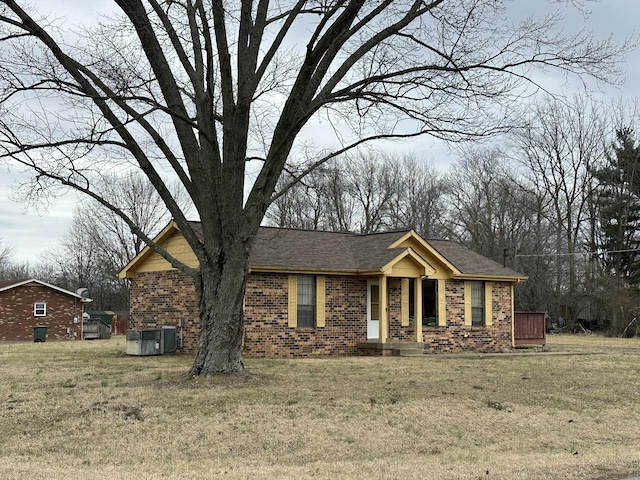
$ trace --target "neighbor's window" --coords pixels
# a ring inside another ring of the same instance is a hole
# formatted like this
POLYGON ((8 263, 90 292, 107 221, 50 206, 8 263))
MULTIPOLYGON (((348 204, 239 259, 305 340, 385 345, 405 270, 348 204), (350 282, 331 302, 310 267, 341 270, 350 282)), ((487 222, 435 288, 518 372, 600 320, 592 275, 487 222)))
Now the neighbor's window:
POLYGON ((34 303, 34 316, 46 316, 46 303, 42 302, 38 302, 34 303))
POLYGON ((316 291, 315 276, 311 275, 298 275, 297 298, 297 328, 315 328, 315 297, 316 291))
POLYGON ((471 296, 472 318, 472 326, 484 326, 484 304, 485 306, 484 297, 484 282, 480 281, 472 281, 471 284, 471 296))

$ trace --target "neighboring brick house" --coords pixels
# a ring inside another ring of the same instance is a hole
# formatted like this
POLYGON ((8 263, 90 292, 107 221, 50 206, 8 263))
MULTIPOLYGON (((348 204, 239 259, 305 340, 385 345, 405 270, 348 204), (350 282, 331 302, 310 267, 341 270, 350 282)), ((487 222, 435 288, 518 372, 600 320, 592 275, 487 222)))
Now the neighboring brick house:
MULTIPOLYGON (((252 252, 245 296, 245 355, 263 357, 311 356, 316 355, 390 354, 401 345, 409 345, 428 352, 494 352, 513 347, 513 287, 527 278, 453 242, 424 240, 412 230, 365 234, 312 231, 261 227, 252 252)), ((148 328, 169 325, 177 326, 182 351, 191 353, 196 350, 199 325, 197 300, 193 281, 147 247, 120 272, 120 276, 131 279, 130 328, 148 328)), ((197 267, 197 259, 174 223, 170 223, 156 238, 157 242, 188 266, 197 267)))
POLYGON ((82 297, 77 294, 35 279, 13 280, 0 281, 0 340, 34 340, 33 326, 47 326, 46 339, 80 338, 82 325, 82 297))

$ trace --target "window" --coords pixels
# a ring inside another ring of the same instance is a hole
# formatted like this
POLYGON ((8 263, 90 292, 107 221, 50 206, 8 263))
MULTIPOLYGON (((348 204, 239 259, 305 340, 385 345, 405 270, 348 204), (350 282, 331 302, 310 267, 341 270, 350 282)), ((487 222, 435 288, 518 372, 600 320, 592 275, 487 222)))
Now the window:
POLYGON ((429 279, 430 280, 423 280, 422 285, 422 325, 426 327, 436 327, 437 325, 438 300, 437 293, 437 281, 429 279))
POLYGON ((439 299, 438 294, 438 281, 433 279, 424 279, 421 283, 421 288, 422 312, 416 315, 416 288, 417 280, 411 277, 408 281, 408 316, 412 321, 417 317, 422 323, 422 327, 434 327, 438 326, 439 299))
POLYGON ((46 303, 42 302, 38 302, 34 303, 34 316, 46 316, 46 303))
POLYGON ((484 282, 480 281, 473 281, 471 284, 471 304, 472 322, 472 326, 484 326, 485 312, 485 302, 484 291, 485 289, 484 282))
POLYGON ((370 289, 370 307, 371 311, 370 314, 370 318, 372 321, 376 321, 380 320, 380 307, 379 288, 379 284, 371 284, 370 289))
POLYGON ((415 313, 416 291, 416 280, 413 278, 408 278, 408 315, 410 320, 415 320, 415 313))
POLYGON ((297 285, 297 328, 315 328, 315 323, 316 288, 315 281, 315 276, 311 275, 299 275, 297 285))
POLYGON ((325 302, 326 304, 326 278, 321 275, 316 276, 312 275, 294 275, 288 276, 288 304, 287 323, 290 328, 320 328, 325 327, 326 321, 325 302))
POLYGON ((422 311, 416 314, 417 279, 411 278, 407 281, 408 297, 408 319, 413 320, 418 319, 422 324, 423 327, 428 327, 445 326, 444 321, 445 306, 444 299, 444 280, 429 279, 425 279, 420 282, 421 286, 421 291, 422 311), (440 316, 442 321, 439 321, 440 316))

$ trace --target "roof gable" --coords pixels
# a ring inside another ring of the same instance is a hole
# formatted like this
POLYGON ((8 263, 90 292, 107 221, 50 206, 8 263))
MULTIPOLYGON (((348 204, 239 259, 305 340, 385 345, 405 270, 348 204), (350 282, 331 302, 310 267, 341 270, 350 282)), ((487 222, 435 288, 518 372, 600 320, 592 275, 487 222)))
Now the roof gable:
POLYGON ((457 267, 443 256, 426 241, 419 236, 415 231, 411 230, 404 235, 391 245, 392 248, 412 248, 425 258, 429 258, 434 263, 436 272, 440 270, 445 270, 449 272, 453 275, 459 275, 461 272, 457 267))
POLYGON ((432 276, 436 273, 436 269, 431 265, 422 257, 416 253, 413 249, 409 248, 400 251, 399 255, 381 269, 383 274, 390 276, 415 278, 416 277, 432 276))
POLYGON ((22 279, 20 280, 10 280, 0 281, 0 292, 9 290, 23 286, 28 286, 34 284, 52 289, 62 293, 82 300, 82 296, 78 294, 47 283, 36 279, 22 279))
MULTIPOLYGON (((118 273, 118 278, 124 278, 128 277, 130 272, 137 271, 143 265, 149 262, 158 261, 165 262, 168 267, 169 263, 158 255, 154 250, 147 246, 146 246, 118 273)), ((170 221, 154 238, 153 241, 159 245, 166 245, 166 243, 170 241, 172 236, 179 232, 177 225, 174 221, 170 221)))

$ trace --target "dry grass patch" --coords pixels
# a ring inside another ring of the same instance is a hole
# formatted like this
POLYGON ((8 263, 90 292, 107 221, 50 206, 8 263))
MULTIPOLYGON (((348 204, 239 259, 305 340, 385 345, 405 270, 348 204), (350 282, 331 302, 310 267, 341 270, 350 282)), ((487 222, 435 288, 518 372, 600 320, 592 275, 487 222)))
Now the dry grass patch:
POLYGON ((0 479, 146 478, 344 478, 541 479, 574 478, 614 479, 640 473, 640 443, 637 418, 640 399, 639 341, 570 336, 552 336, 552 351, 601 352, 595 355, 504 357, 345 358, 278 360, 247 360, 248 373, 239 376, 189 379, 184 376, 193 360, 189 356, 126 357, 122 337, 107 341, 0 344, 0 393, 5 400, 0 408, 0 479))

